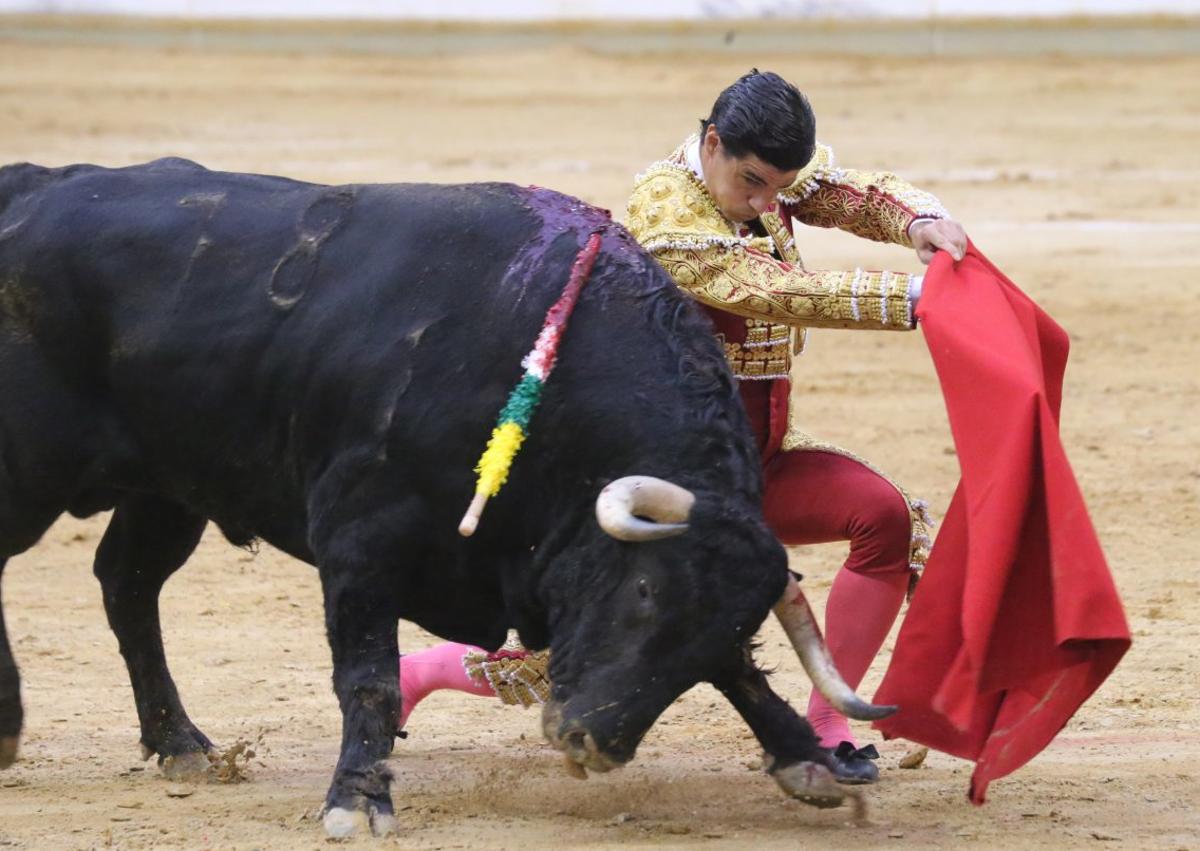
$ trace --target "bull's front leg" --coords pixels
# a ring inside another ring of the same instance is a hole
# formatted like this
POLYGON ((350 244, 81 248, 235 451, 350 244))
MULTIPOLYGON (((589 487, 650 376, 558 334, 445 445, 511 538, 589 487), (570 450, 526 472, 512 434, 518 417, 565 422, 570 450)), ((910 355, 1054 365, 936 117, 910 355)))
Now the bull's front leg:
POLYGON ((159 596, 165 581, 189 558, 201 536, 207 521, 170 502, 145 495, 130 495, 119 501, 97 551, 94 571, 101 584, 106 613, 128 670, 140 724, 142 755, 145 760, 156 753, 166 776, 179 779, 201 776, 211 768, 207 755, 214 747, 187 715, 166 662, 160 623, 159 596))
POLYGON ((757 667, 747 646, 739 656, 739 660, 721 678, 713 680, 713 685, 722 692, 748 724, 764 749, 764 767, 786 793, 806 803, 823 808, 840 806, 847 796, 854 797, 853 792, 838 784, 832 771, 830 752, 821 747, 811 725, 771 689, 764 673, 757 667))
MULTIPOLYGON (((19 673, 9 645, 4 619, 2 601, 0 601, 0 769, 5 769, 11 766, 16 760, 23 717, 20 690, 19 673)), ((0 559, 0 578, 2 575, 6 559, 0 559)))
POLYGON ((339 536, 341 543, 319 558, 328 636, 333 657, 333 683, 343 717, 341 753, 325 803, 324 826, 330 837, 342 838, 369 830, 382 836, 395 830, 390 791, 391 774, 384 762, 392 747, 399 717, 400 703, 398 680, 399 658, 397 639, 398 609, 394 583, 394 550, 391 558, 370 557, 359 531, 339 536))

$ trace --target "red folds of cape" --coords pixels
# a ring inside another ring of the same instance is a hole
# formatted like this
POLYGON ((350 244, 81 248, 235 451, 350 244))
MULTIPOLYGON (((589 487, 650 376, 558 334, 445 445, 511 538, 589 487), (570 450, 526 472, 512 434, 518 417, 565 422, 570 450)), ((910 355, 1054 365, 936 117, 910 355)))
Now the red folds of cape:
POLYGON ((976 762, 969 795, 973 803, 983 804, 988 783, 1019 768, 1042 750, 1115 667, 1130 645, 1130 634, 1114 584, 1059 437, 1059 414, 1068 345, 1067 334, 973 247, 957 265, 941 251, 927 273, 917 313, 942 387, 962 475, 902 629, 875 703, 900 705, 898 714, 874 725, 887 737, 902 737, 976 762))

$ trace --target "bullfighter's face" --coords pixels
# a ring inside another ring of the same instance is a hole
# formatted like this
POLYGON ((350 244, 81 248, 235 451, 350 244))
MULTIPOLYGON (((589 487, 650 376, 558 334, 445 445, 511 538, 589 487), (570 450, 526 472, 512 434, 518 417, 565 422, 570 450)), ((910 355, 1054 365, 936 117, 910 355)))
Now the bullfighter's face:
POLYGON ((799 169, 782 171, 751 153, 740 157, 732 156, 722 144, 715 128, 709 125, 701 142, 700 155, 705 185, 721 213, 732 222, 739 223, 756 219, 775 205, 778 194, 791 186, 799 174, 799 169))
POLYGON ((546 587, 551 616, 551 679, 555 687, 542 717, 547 738, 566 753, 572 764, 603 772, 630 760, 643 736, 664 709, 692 685, 717 678, 744 658, 745 647, 779 598, 786 581, 786 555, 756 513, 721 498, 699 495, 690 514, 687 531, 677 537, 639 542, 619 541, 591 525, 549 571, 555 588, 546 587))

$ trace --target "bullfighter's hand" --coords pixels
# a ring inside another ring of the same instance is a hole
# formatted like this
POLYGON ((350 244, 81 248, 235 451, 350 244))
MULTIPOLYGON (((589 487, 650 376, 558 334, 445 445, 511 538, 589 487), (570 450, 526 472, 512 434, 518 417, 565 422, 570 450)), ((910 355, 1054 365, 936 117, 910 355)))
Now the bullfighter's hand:
POLYGON ((955 261, 963 260, 967 245, 967 236, 962 226, 956 221, 949 219, 928 219, 915 221, 909 232, 909 236, 921 262, 927 265, 931 262, 937 250, 947 250, 955 261))

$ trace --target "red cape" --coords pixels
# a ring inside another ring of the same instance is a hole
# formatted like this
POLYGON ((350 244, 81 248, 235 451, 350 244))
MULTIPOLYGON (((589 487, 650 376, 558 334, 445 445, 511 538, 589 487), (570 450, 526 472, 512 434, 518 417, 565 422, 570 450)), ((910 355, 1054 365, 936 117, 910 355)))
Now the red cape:
POLYGON ((1114 584, 1059 437, 1059 412, 1069 343, 1066 333, 973 247, 957 265, 941 251, 927 273, 917 313, 941 383, 962 475, 902 629, 889 668, 873 701, 901 706, 897 715, 874 724, 887 737, 902 737, 977 762, 969 794, 973 803, 983 803, 988 782, 1016 770, 1042 750, 1115 667, 1130 645, 1130 634, 1114 584))

